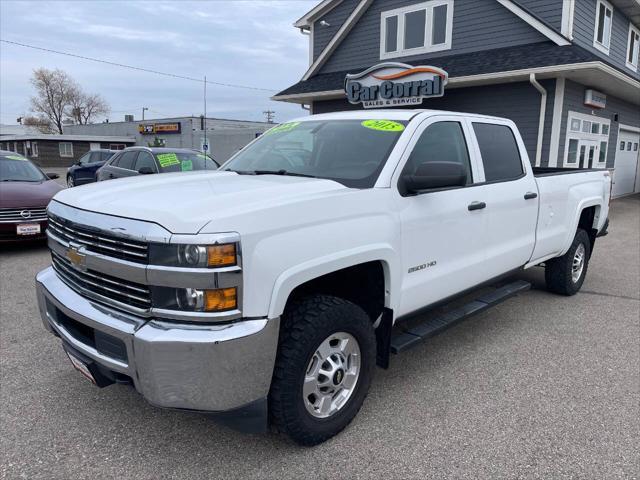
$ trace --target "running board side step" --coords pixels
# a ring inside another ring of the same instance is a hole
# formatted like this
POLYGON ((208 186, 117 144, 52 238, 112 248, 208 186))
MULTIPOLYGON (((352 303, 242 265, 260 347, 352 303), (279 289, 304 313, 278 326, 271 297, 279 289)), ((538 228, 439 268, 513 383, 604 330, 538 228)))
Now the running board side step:
POLYGON ((441 315, 431 318, 420 324, 394 335, 391 339, 391 352, 397 354, 414 346, 424 340, 434 336, 478 313, 482 312, 516 295, 521 292, 529 290, 532 286, 529 282, 518 280, 485 294, 478 298, 462 306, 441 315))

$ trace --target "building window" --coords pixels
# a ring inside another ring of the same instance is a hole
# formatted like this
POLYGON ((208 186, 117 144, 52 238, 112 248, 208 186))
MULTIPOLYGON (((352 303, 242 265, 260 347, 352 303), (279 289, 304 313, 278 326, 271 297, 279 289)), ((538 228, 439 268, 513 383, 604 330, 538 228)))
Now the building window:
POLYGON ((434 0, 381 13, 381 36, 380 59, 386 59, 451 49, 452 37, 453 9, 453 0, 434 0))
POLYGON ((567 129, 564 159, 564 167, 579 168, 605 168, 608 149, 609 134, 610 128, 610 120, 605 118, 569 111, 567 123, 570 127, 567 129))
POLYGON ((73 146, 71 142, 59 142, 59 151, 60 157, 73 157, 73 146))
POLYGON ((634 71, 637 71, 639 62, 640 54, 640 30, 630 23, 629 26, 629 30, 626 61, 626 66, 634 71))
POLYGON ((33 141, 31 142, 32 152, 32 157, 38 157, 39 153, 38 148, 38 143, 33 141))
POLYGON ((611 37, 613 14, 613 6, 604 0, 598 0, 596 11, 596 18, 594 36, 594 47, 608 55, 609 53, 611 37))
POLYGON ((110 150, 124 150, 125 146, 126 148, 125 144, 110 144, 109 147, 110 150))

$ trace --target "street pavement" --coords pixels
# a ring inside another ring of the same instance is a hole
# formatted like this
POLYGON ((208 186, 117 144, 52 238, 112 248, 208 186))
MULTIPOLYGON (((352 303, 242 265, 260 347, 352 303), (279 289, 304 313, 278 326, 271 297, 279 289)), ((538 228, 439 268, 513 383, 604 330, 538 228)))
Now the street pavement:
POLYGON ((640 468, 640 196, 636 195, 612 203, 610 235, 598 240, 582 292, 569 298, 546 293, 542 268, 534 268, 520 276, 534 283, 534 288, 392 359, 390 370, 377 370, 366 404, 349 428, 333 439, 315 448, 300 448, 279 435, 245 435, 220 426, 204 415, 158 409, 149 405, 130 387, 117 385, 98 390, 75 371, 61 349, 59 340, 45 332, 39 317, 34 292, 34 275, 50 263, 45 246, 0 247, 0 478, 54 479, 269 478, 279 479, 572 478, 637 478, 640 468))

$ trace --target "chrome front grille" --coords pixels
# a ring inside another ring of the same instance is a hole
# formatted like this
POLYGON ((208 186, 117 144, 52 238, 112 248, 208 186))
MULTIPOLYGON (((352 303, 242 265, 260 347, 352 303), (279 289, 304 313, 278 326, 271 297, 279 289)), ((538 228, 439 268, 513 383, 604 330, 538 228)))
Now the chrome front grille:
POLYGON ((93 230, 85 226, 82 226, 56 216, 49 215, 49 232, 60 239, 68 243, 74 243, 83 246, 89 251, 120 259, 144 264, 148 263, 148 245, 144 242, 128 239, 108 234, 98 230, 93 230))
POLYGON ((112 306, 119 306, 127 310, 132 306, 138 309, 148 311, 151 307, 151 294, 148 286, 125 280, 89 270, 81 270, 77 268, 68 260, 52 251, 52 264, 59 277, 71 288, 80 294, 97 300, 112 306))
POLYGON ((21 208, 17 209, 13 208, 0 208, 0 223, 21 223, 38 222, 47 219, 46 207, 35 207, 31 208, 21 208))

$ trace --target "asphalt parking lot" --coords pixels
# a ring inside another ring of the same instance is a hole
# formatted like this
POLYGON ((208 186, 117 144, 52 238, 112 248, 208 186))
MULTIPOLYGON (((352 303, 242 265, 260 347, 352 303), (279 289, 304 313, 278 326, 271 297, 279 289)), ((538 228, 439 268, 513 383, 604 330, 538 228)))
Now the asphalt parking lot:
POLYGON ((636 195, 612 203, 610 235, 598 241, 582 292, 567 299, 543 291, 543 271, 537 267, 522 276, 534 282, 534 288, 394 359, 388 371, 378 369, 367 402, 350 427, 337 437, 315 448, 301 448, 276 435, 244 435, 227 429, 198 414, 162 410, 149 406, 132 388, 120 385, 97 390, 72 368, 57 339, 45 332, 39 317, 34 292, 34 275, 50 263, 45 246, 0 247, 0 445, 2 478, 91 479, 114 478, 153 479, 164 478, 385 478, 637 478, 640 466, 640 196, 636 195))

